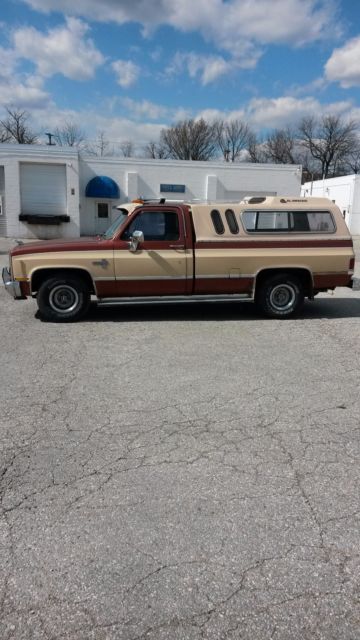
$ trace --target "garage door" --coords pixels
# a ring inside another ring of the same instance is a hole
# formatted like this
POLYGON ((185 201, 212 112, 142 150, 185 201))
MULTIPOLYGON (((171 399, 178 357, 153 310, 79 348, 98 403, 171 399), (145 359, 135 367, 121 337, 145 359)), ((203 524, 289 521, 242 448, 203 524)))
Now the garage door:
POLYGON ((34 214, 61 215, 67 213, 66 180, 66 165, 25 163, 20 166, 21 214, 34 214))

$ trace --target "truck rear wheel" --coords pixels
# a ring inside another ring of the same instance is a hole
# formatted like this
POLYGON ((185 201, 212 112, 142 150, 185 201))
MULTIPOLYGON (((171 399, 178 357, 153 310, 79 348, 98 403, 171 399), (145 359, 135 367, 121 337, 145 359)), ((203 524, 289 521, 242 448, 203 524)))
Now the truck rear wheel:
POLYGON ((263 313, 269 317, 276 318, 284 318, 289 317, 297 312, 301 307, 304 301, 304 289, 300 280, 295 275, 284 273, 271 276, 259 285, 259 289, 256 294, 256 303, 263 313))
POLYGON ((90 293, 86 284, 82 279, 74 276, 69 277, 63 276, 56 276, 47 279, 43 282, 38 291, 37 300, 39 310, 41 315, 44 319, 56 322, 66 322, 78 320, 85 315, 88 310, 90 303, 90 293))

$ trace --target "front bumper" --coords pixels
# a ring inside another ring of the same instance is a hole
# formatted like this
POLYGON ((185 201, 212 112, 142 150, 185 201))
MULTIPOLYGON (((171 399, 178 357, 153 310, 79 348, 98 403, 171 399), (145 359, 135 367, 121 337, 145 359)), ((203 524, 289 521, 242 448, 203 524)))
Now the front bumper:
POLYGON ((15 299, 24 299, 27 297, 23 295, 20 282, 11 279, 11 275, 9 270, 6 266, 2 270, 2 278, 6 289, 11 296, 15 299))

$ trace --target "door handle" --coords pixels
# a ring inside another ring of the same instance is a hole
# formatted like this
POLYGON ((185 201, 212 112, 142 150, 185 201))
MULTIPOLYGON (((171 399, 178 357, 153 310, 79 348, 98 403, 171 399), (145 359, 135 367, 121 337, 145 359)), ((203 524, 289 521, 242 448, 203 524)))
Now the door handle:
POLYGON ((176 249, 185 249, 185 245, 174 244, 170 244, 169 247, 169 248, 176 249))
POLYGON ((109 262, 105 259, 101 259, 103 260, 94 261, 91 263, 95 266, 99 266, 103 268, 106 268, 109 264, 109 262))

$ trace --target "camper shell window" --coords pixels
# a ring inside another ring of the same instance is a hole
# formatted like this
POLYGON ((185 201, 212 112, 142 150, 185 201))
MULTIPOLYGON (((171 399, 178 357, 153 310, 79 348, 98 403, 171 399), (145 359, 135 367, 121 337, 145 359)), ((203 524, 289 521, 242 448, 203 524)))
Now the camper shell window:
POLYGON ((334 220, 330 211, 256 211, 250 210, 243 212, 242 217, 243 226, 248 233, 334 233, 336 229, 334 220))

